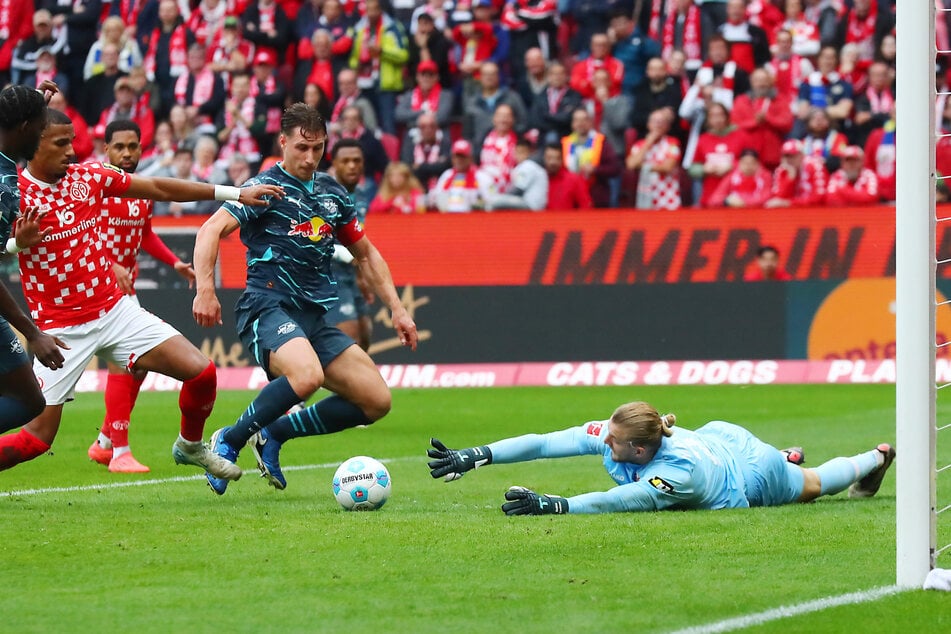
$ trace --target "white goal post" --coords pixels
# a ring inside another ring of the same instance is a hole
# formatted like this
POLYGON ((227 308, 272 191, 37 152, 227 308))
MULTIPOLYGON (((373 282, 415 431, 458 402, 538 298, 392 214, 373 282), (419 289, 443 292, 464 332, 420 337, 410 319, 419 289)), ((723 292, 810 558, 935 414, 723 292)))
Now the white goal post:
POLYGON ((901 0, 897 5, 897 87, 896 110, 897 121, 896 280, 896 446, 898 453, 896 464, 896 540, 897 552, 896 585, 903 587, 920 587, 935 562, 936 542, 935 438, 936 431, 935 340, 935 280, 936 276, 935 243, 935 0, 901 0))

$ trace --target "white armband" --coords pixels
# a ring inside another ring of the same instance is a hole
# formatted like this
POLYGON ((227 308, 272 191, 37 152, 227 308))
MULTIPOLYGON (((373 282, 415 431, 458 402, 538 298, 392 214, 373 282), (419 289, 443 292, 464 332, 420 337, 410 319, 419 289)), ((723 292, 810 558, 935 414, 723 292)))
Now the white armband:
POLYGON ((238 201, 240 197, 240 188, 232 186, 218 185, 214 185, 214 199, 217 201, 238 201))
POLYGON ((7 253, 12 254, 16 254, 22 251, 23 249, 19 247, 16 241, 15 237, 10 237, 6 243, 5 248, 7 253))
POLYGON ((353 255, 347 248, 340 244, 334 244, 334 249, 333 260, 346 264, 351 263, 354 259, 353 255))

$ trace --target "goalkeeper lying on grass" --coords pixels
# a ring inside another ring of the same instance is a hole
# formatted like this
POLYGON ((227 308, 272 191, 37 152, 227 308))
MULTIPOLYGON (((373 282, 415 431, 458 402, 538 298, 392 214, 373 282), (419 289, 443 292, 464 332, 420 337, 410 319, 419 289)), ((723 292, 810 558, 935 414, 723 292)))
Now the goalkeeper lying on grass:
POLYGON ((647 402, 632 402, 618 407, 609 420, 588 422, 580 426, 540 435, 531 434, 498 441, 485 446, 451 451, 437 439, 432 439, 428 465, 434 478, 458 479, 469 470, 495 463, 513 463, 536 459, 601 454, 608 473, 619 485, 607 491, 587 493, 567 498, 536 493, 524 487, 513 486, 506 493, 502 510, 509 515, 526 515, 637 511, 739 508, 809 502, 823 495, 832 495, 849 488, 849 497, 871 497, 877 492, 887 469, 895 459, 895 449, 884 443, 870 451, 851 457, 836 457, 814 469, 798 466, 803 462, 801 449, 779 450, 763 442, 741 426, 715 420, 694 431, 674 427, 677 418, 672 414, 661 415, 647 402))

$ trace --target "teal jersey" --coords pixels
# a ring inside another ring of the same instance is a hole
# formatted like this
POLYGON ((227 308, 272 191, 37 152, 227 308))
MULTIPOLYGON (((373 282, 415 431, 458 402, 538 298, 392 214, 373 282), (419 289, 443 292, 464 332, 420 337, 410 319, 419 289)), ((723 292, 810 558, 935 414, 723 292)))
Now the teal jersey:
POLYGON ((493 464, 579 455, 601 455, 604 467, 617 486, 607 491, 582 494, 567 499, 570 513, 598 513, 602 512, 738 508, 786 503, 797 498, 796 482, 789 483, 782 455, 741 427, 721 421, 713 421, 694 431, 676 427, 671 437, 665 437, 653 459, 644 466, 612 460, 610 447, 603 441, 608 432, 608 421, 592 421, 580 426, 548 434, 520 436, 490 444, 493 464))
POLYGON ((240 224, 240 237, 247 250, 247 286, 248 290, 279 295, 298 309, 317 304, 326 310, 337 301, 337 284, 331 269, 335 236, 341 228, 356 221, 356 210, 346 190, 327 174, 315 172, 313 181, 304 183, 287 173, 277 164, 248 181, 245 185, 270 184, 284 187, 284 198, 272 198, 264 207, 253 207, 227 201, 223 206, 240 224))
POLYGON ((18 174, 16 164, 4 154, 0 153, 0 240, 4 246, 11 234, 13 226, 19 214, 20 204, 20 196, 18 186, 18 174))

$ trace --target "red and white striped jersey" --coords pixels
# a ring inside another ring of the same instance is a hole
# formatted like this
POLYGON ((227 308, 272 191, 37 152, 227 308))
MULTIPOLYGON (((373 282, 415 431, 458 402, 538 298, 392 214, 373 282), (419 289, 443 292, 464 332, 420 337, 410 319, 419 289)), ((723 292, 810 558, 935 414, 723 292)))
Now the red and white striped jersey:
POLYGON ((138 272, 137 257, 142 247, 143 238, 149 227, 154 205, 152 199, 139 199, 110 197, 103 200, 101 233, 104 245, 112 261, 129 270, 134 283, 138 272))
POLYGON ((52 232, 39 244, 19 254, 21 284, 33 318, 41 328, 63 327, 85 323, 101 317, 118 302, 122 295, 112 270, 112 259, 103 241, 100 227, 105 199, 125 193, 131 182, 131 176, 116 167, 99 163, 70 164, 65 176, 53 184, 38 180, 26 168, 20 175, 21 208, 34 207, 47 212, 41 222, 41 229, 51 228, 52 232))

